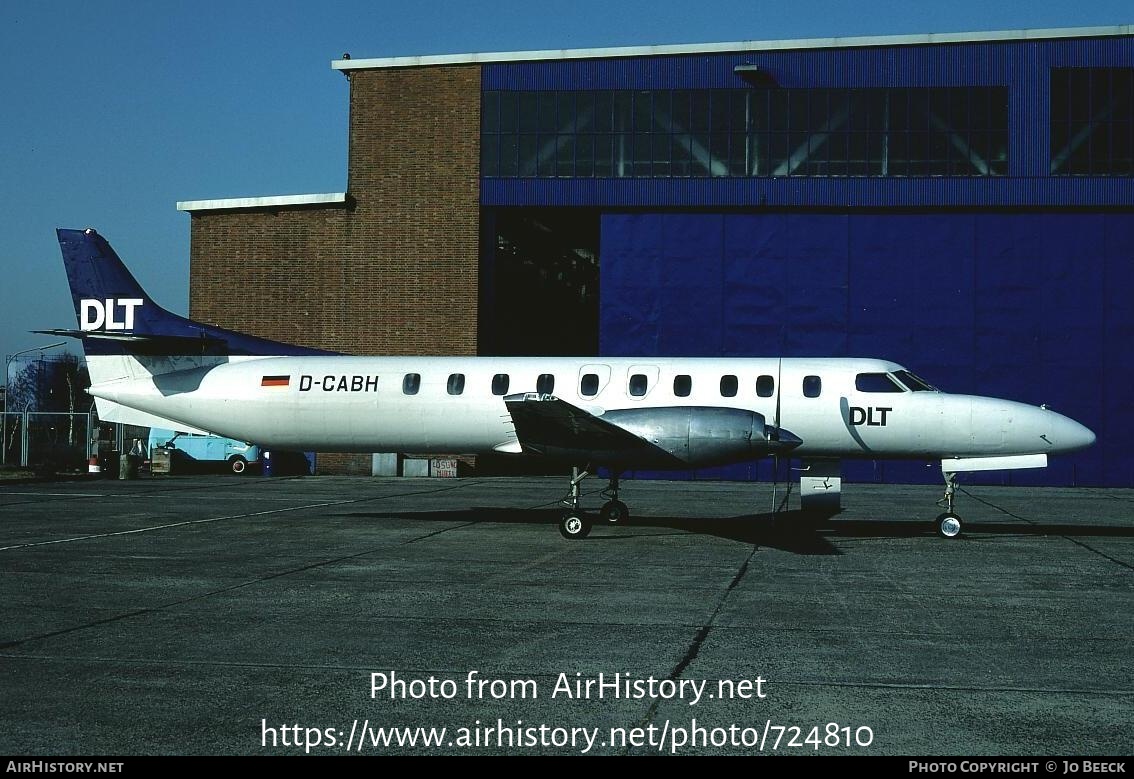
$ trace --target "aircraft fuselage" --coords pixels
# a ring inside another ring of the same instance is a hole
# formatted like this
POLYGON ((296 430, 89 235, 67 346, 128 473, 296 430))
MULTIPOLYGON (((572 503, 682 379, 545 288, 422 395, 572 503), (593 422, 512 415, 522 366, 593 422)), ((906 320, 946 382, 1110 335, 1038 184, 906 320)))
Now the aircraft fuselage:
POLYGON ((305 356, 229 358, 214 365, 161 374, 146 362, 168 358, 134 357, 130 375, 91 387, 93 395, 195 427, 270 448, 362 452, 389 451, 467 453, 520 452, 520 446, 503 397, 521 392, 553 395, 598 417, 617 410, 686 407, 742 409, 757 412, 770 424, 802 439, 792 456, 855 458, 949 458, 1058 453, 1084 448, 1094 441, 1093 433, 1075 421, 1047 409, 1001 399, 895 387, 874 380, 865 391, 861 377, 891 376, 905 369, 890 361, 850 358, 550 358, 305 356))

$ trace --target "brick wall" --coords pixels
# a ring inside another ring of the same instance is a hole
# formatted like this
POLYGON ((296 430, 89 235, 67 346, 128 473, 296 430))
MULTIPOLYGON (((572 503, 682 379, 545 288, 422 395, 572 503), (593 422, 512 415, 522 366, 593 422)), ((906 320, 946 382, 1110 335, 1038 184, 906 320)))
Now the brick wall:
MULTIPOLYGON (((465 66, 364 70, 351 72, 348 204, 331 206, 197 212, 191 218, 190 317, 202 321, 277 340, 358 354, 402 354, 467 355, 476 354, 478 309, 480 68, 465 66)), ((369 471, 369 457, 321 457, 320 472, 369 471)))
POLYGON ((342 207, 301 210, 220 212, 194 215, 191 222, 190 315, 193 319, 280 341, 349 352, 366 351, 356 340, 358 330, 347 325, 343 302, 351 294, 343 276, 351 255, 346 239, 351 215, 348 209, 342 207))

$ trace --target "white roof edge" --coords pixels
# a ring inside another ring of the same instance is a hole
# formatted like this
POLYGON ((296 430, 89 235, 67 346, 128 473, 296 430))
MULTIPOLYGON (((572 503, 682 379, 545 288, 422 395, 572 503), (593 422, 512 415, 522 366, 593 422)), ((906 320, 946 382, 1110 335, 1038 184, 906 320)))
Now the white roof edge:
POLYGON ((331 68, 341 71, 438 65, 497 63, 527 61, 558 60, 755 51, 889 46, 1068 38, 1122 36, 1134 34, 1134 24, 1072 28, 1027 29, 975 32, 820 38, 691 44, 654 45, 621 47, 432 55, 361 59, 341 59, 332 61, 331 68))
POLYGON ((342 203, 346 202, 347 193, 324 193, 322 194, 292 195, 185 201, 179 201, 176 205, 177 210, 188 212, 214 210, 245 209, 272 207, 342 203))

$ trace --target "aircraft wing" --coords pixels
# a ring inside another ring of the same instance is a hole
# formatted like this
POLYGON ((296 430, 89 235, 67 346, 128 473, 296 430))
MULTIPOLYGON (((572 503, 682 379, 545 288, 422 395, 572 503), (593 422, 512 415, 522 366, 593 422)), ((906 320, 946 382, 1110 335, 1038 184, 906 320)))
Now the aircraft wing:
POLYGON ((773 437, 762 415, 751 410, 716 407, 642 407, 610 410, 598 416, 551 395, 535 393, 507 395, 504 399, 513 422, 518 443, 523 452, 531 452, 593 465, 607 465, 624 469, 704 467, 762 457, 777 451, 790 450, 801 444, 801 440, 784 429, 773 437))
POLYGON ((505 402, 515 426, 517 438, 524 450, 547 454, 565 451, 614 452, 650 448, 650 444, 635 434, 551 395, 535 393, 520 393, 505 397, 505 402))

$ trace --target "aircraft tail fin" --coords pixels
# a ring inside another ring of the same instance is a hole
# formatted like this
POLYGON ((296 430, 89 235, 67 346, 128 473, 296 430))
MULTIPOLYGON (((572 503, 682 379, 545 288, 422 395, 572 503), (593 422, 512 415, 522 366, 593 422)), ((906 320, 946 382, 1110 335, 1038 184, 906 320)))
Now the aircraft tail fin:
MULTIPOLYGON (((107 241, 94 230, 58 229, 57 233, 75 309, 78 328, 36 331, 81 339, 93 387, 123 380, 142 379, 228 362, 232 357, 283 356, 330 354, 325 351, 285 344, 201 323, 173 313, 159 306, 143 289, 107 241)), ((108 415, 114 412, 107 406, 108 415)))
POLYGON ((285 344, 197 322, 170 312, 160 306, 145 292, 107 241, 92 228, 82 230, 58 229, 57 234, 68 277, 78 325, 78 331, 56 330, 51 333, 82 338, 87 355, 118 354, 247 356, 284 356, 329 353, 324 351, 285 344))

